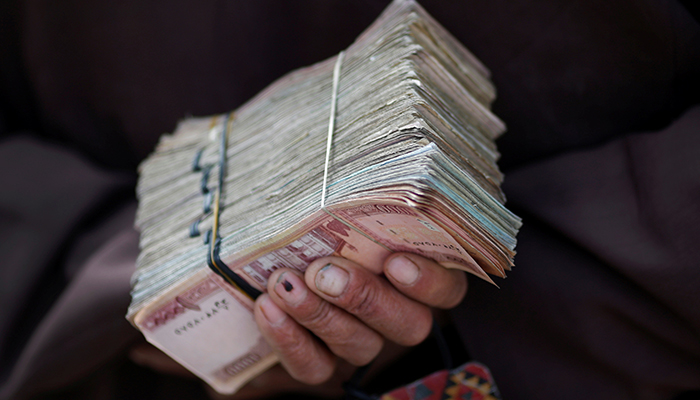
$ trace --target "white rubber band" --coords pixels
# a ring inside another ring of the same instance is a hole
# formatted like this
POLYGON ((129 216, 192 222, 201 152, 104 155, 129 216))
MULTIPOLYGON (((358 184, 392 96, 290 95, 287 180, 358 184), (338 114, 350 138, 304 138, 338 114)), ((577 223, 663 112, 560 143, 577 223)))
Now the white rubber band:
POLYGON ((333 81, 330 113, 328 129, 327 141, 325 161, 322 192, 321 197, 321 208, 325 210, 325 201, 327 189, 328 172, 330 160, 330 154, 333 140, 333 136, 335 125, 336 106, 337 102, 338 85, 342 61, 344 57, 344 51, 341 51, 338 56, 334 67, 333 76, 333 81))

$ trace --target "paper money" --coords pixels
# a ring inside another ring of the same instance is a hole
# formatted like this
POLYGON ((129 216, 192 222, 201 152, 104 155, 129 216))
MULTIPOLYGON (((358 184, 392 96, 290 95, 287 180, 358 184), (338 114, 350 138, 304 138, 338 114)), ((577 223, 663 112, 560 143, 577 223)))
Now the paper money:
POLYGON ((505 208, 495 140, 506 128, 488 109, 496 94, 487 69, 414 1, 396 0, 343 54, 284 76, 230 115, 184 119, 172 135, 164 135, 153 154, 141 165, 138 192, 140 202, 136 223, 141 232, 141 250, 133 280, 132 302, 127 317, 151 342, 222 393, 231 393, 277 361, 258 331, 252 315, 253 300, 211 264, 212 254, 255 291, 265 292, 268 276, 278 268, 294 268, 302 273, 313 260, 330 254, 345 257, 379 274, 383 260, 394 252, 410 252, 431 258, 448 268, 458 268, 493 283, 489 275, 503 277, 511 267, 520 219, 505 208))

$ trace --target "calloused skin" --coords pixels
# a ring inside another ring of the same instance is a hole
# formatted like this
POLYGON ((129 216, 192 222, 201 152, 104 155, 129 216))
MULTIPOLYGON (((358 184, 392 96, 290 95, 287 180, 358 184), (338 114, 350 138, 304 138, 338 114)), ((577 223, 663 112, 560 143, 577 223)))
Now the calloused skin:
MULTIPOLYGON (((348 379, 355 367, 367 364, 376 358, 375 364, 381 364, 393 358, 402 351, 402 346, 413 346, 423 341, 431 331, 433 309, 449 309, 460 303, 468 290, 465 272, 446 269, 433 261, 410 253, 395 253, 385 260, 382 267, 383 275, 376 275, 356 263, 340 257, 325 257, 312 262, 303 275, 291 269, 279 269, 269 277, 268 292, 257 299, 254 307, 255 319, 263 335, 279 357, 281 365, 257 377, 233 396, 222 396, 211 392, 212 397, 233 399, 262 398, 282 393, 302 392, 319 396, 337 397, 341 392, 340 384, 348 379)), ((167 362, 151 354, 147 356, 132 353, 132 357, 139 363, 148 365, 165 372, 183 372, 172 366, 164 367, 167 362)))

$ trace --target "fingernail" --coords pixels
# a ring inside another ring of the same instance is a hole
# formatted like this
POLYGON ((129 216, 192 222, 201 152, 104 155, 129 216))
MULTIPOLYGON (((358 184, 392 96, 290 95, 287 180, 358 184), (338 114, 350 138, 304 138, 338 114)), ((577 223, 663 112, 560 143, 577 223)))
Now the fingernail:
POLYGON ((391 260, 387 266, 387 273, 396 281, 404 285, 412 285, 418 278, 419 274, 419 270, 416 264, 415 264, 408 258, 402 256, 400 257, 396 257, 391 260))
POLYGON ((269 322, 271 326, 277 326, 281 324, 284 319, 285 319, 286 315, 269 297, 265 297, 260 304, 261 310, 265 319, 269 322))
POLYGON ((305 299, 307 292, 306 286, 296 274, 292 273, 284 272, 279 277, 275 285, 274 289, 277 295, 286 303, 290 305, 298 305, 305 299))
POLYGON ((322 292, 330 296, 336 297, 343 293, 347 285, 349 278, 349 274, 344 270, 332 264, 328 264, 318 272, 315 278, 316 287, 322 292))

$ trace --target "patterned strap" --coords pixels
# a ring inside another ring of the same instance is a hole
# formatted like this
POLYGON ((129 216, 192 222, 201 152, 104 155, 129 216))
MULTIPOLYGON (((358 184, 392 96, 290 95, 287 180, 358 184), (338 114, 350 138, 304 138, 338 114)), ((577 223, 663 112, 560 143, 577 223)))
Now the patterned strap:
POLYGON ((475 362, 469 362, 450 371, 446 370, 441 370, 407 385, 394 390, 381 396, 379 400, 501 400, 500 395, 490 372, 486 366, 475 362))

